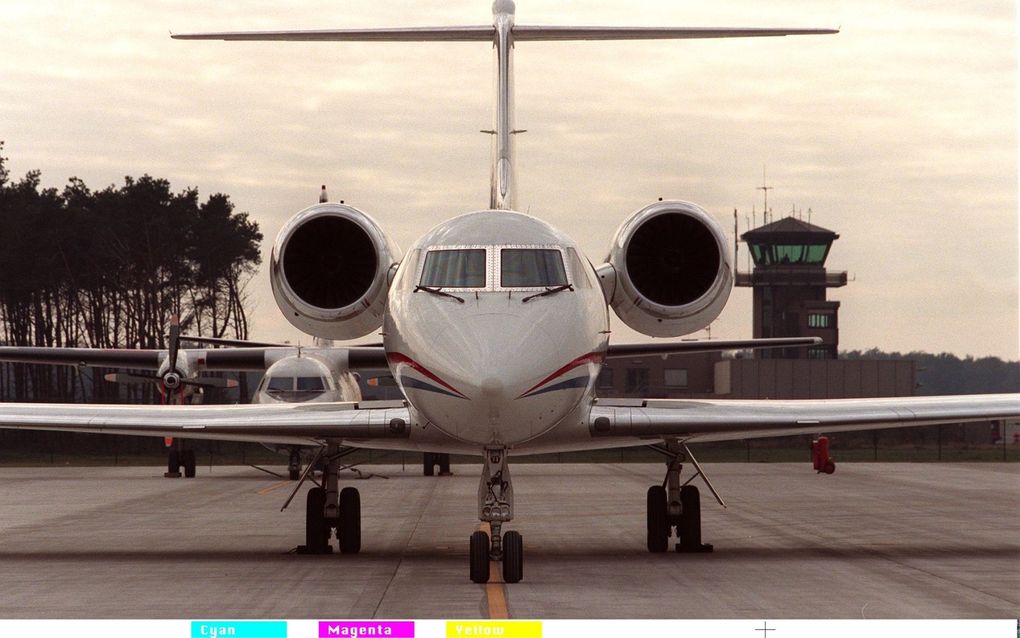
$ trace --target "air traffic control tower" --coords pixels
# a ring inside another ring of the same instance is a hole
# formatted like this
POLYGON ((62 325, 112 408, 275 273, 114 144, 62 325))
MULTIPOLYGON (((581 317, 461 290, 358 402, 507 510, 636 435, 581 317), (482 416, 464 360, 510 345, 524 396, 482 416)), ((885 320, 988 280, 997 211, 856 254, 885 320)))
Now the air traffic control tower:
POLYGON ((827 272, 825 262, 837 233, 811 224, 790 216, 746 232, 740 237, 749 248, 754 267, 751 273, 735 272, 735 285, 753 288, 753 337, 758 338, 781 337, 820 337, 824 342, 811 348, 795 348, 757 351, 756 357, 764 359, 774 358, 791 359, 836 359, 838 352, 838 310, 841 303, 827 299, 827 289, 847 285, 847 272, 827 272))

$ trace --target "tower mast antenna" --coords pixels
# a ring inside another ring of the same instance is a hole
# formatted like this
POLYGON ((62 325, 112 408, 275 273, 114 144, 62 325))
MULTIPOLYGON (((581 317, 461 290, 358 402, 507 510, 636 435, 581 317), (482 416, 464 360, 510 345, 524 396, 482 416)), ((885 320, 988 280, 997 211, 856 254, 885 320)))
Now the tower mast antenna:
POLYGON ((756 187, 756 190, 762 190, 764 194, 764 202, 763 219, 763 223, 768 223, 764 221, 767 217, 769 213, 769 210, 767 201, 768 197, 768 191, 775 188, 767 185, 766 176, 766 168, 763 164, 763 182, 762 186, 756 187))

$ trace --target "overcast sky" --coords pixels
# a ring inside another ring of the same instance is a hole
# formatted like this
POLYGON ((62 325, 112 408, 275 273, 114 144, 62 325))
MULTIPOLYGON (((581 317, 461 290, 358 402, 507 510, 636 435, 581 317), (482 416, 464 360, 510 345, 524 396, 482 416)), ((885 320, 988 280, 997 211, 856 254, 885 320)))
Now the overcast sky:
MULTIPOLYGON (((842 27, 840 35, 769 39, 619 43, 521 43, 516 50, 517 125, 529 132, 518 137, 519 207, 574 235, 593 262, 601 263, 614 230, 628 215, 659 197, 688 199, 710 210, 731 233, 735 207, 743 233, 754 208, 760 224, 762 171, 766 166, 770 205, 777 219, 794 209, 840 234, 829 259, 829 268, 849 271, 852 283, 829 294, 841 302, 841 348, 944 352, 1018 359, 1017 49, 1014 2, 917 0, 679 2, 675 0, 518 1, 518 24, 842 27)), ((0 25, 0 134, 14 179, 40 168, 45 186, 61 187, 75 175, 95 190, 144 173, 169 179, 175 191, 196 185, 203 196, 222 191, 261 224, 266 262, 278 228, 293 214, 316 201, 319 186, 374 216, 404 249, 429 228, 451 216, 488 206, 489 139, 477 131, 492 126, 492 54, 485 43, 240 43, 171 41, 169 31, 490 24, 490 1, 282 0, 216 4, 197 0, 35 1, 6 3, 0 25)), ((253 284, 255 339, 306 341, 277 312, 263 267, 253 284)), ((751 337, 750 289, 735 289, 726 310, 713 326, 712 337, 751 337)), ((644 340, 613 318, 615 341, 644 340)))

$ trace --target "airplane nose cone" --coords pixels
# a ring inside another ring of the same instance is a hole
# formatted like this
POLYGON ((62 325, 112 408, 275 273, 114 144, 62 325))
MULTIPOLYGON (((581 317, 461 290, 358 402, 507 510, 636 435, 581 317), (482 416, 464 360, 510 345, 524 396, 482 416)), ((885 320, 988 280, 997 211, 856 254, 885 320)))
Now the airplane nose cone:
POLYGON ((422 393, 417 395, 421 408, 434 423, 461 439, 483 444, 497 441, 506 444, 526 439, 543 431, 552 424, 555 415, 547 409, 540 413, 533 413, 541 400, 522 399, 522 394, 534 385, 536 377, 547 373, 547 368, 557 369, 561 363, 555 360, 557 349, 552 337, 539 323, 510 314, 487 313, 461 317, 437 335, 431 336, 428 352, 434 357, 427 365, 464 398, 438 393, 422 393))
POLYGON ((457 353, 455 365, 451 366, 451 372, 458 382, 472 389, 469 394, 474 398, 488 402, 504 401, 516 386, 524 383, 531 372, 531 366, 523 361, 522 353, 534 351, 541 352, 548 351, 552 344, 549 336, 541 327, 524 322, 521 318, 511 315, 478 315, 466 318, 462 324, 444 331, 436 345, 451 353, 457 353))

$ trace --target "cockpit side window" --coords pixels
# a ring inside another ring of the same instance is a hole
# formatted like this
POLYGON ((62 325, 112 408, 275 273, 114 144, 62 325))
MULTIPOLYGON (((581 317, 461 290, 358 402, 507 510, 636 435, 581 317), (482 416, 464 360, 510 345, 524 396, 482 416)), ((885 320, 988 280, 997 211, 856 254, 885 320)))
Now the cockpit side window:
POLYGON ((566 250, 572 273, 572 282, 576 288, 592 288, 592 281, 589 276, 592 267, 582 259, 574 248, 567 248, 566 250))
POLYGON ((463 249, 431 250, 426 255, 420 285, 431 288, 484 288, 486 284, 486 249, 463 249))
POLYGON ((505 248, 501 250, 500 265, 500 286, 504 288, 519 288, 564 286, 568 283, 560 250, 539 248, 505 248))
POLYGON ((413 282, 417 272, 421 257, 421 249, 415 249, 405 256, 400 265, 393 285, 399 290, 406 290, 413 287, 413 282))

